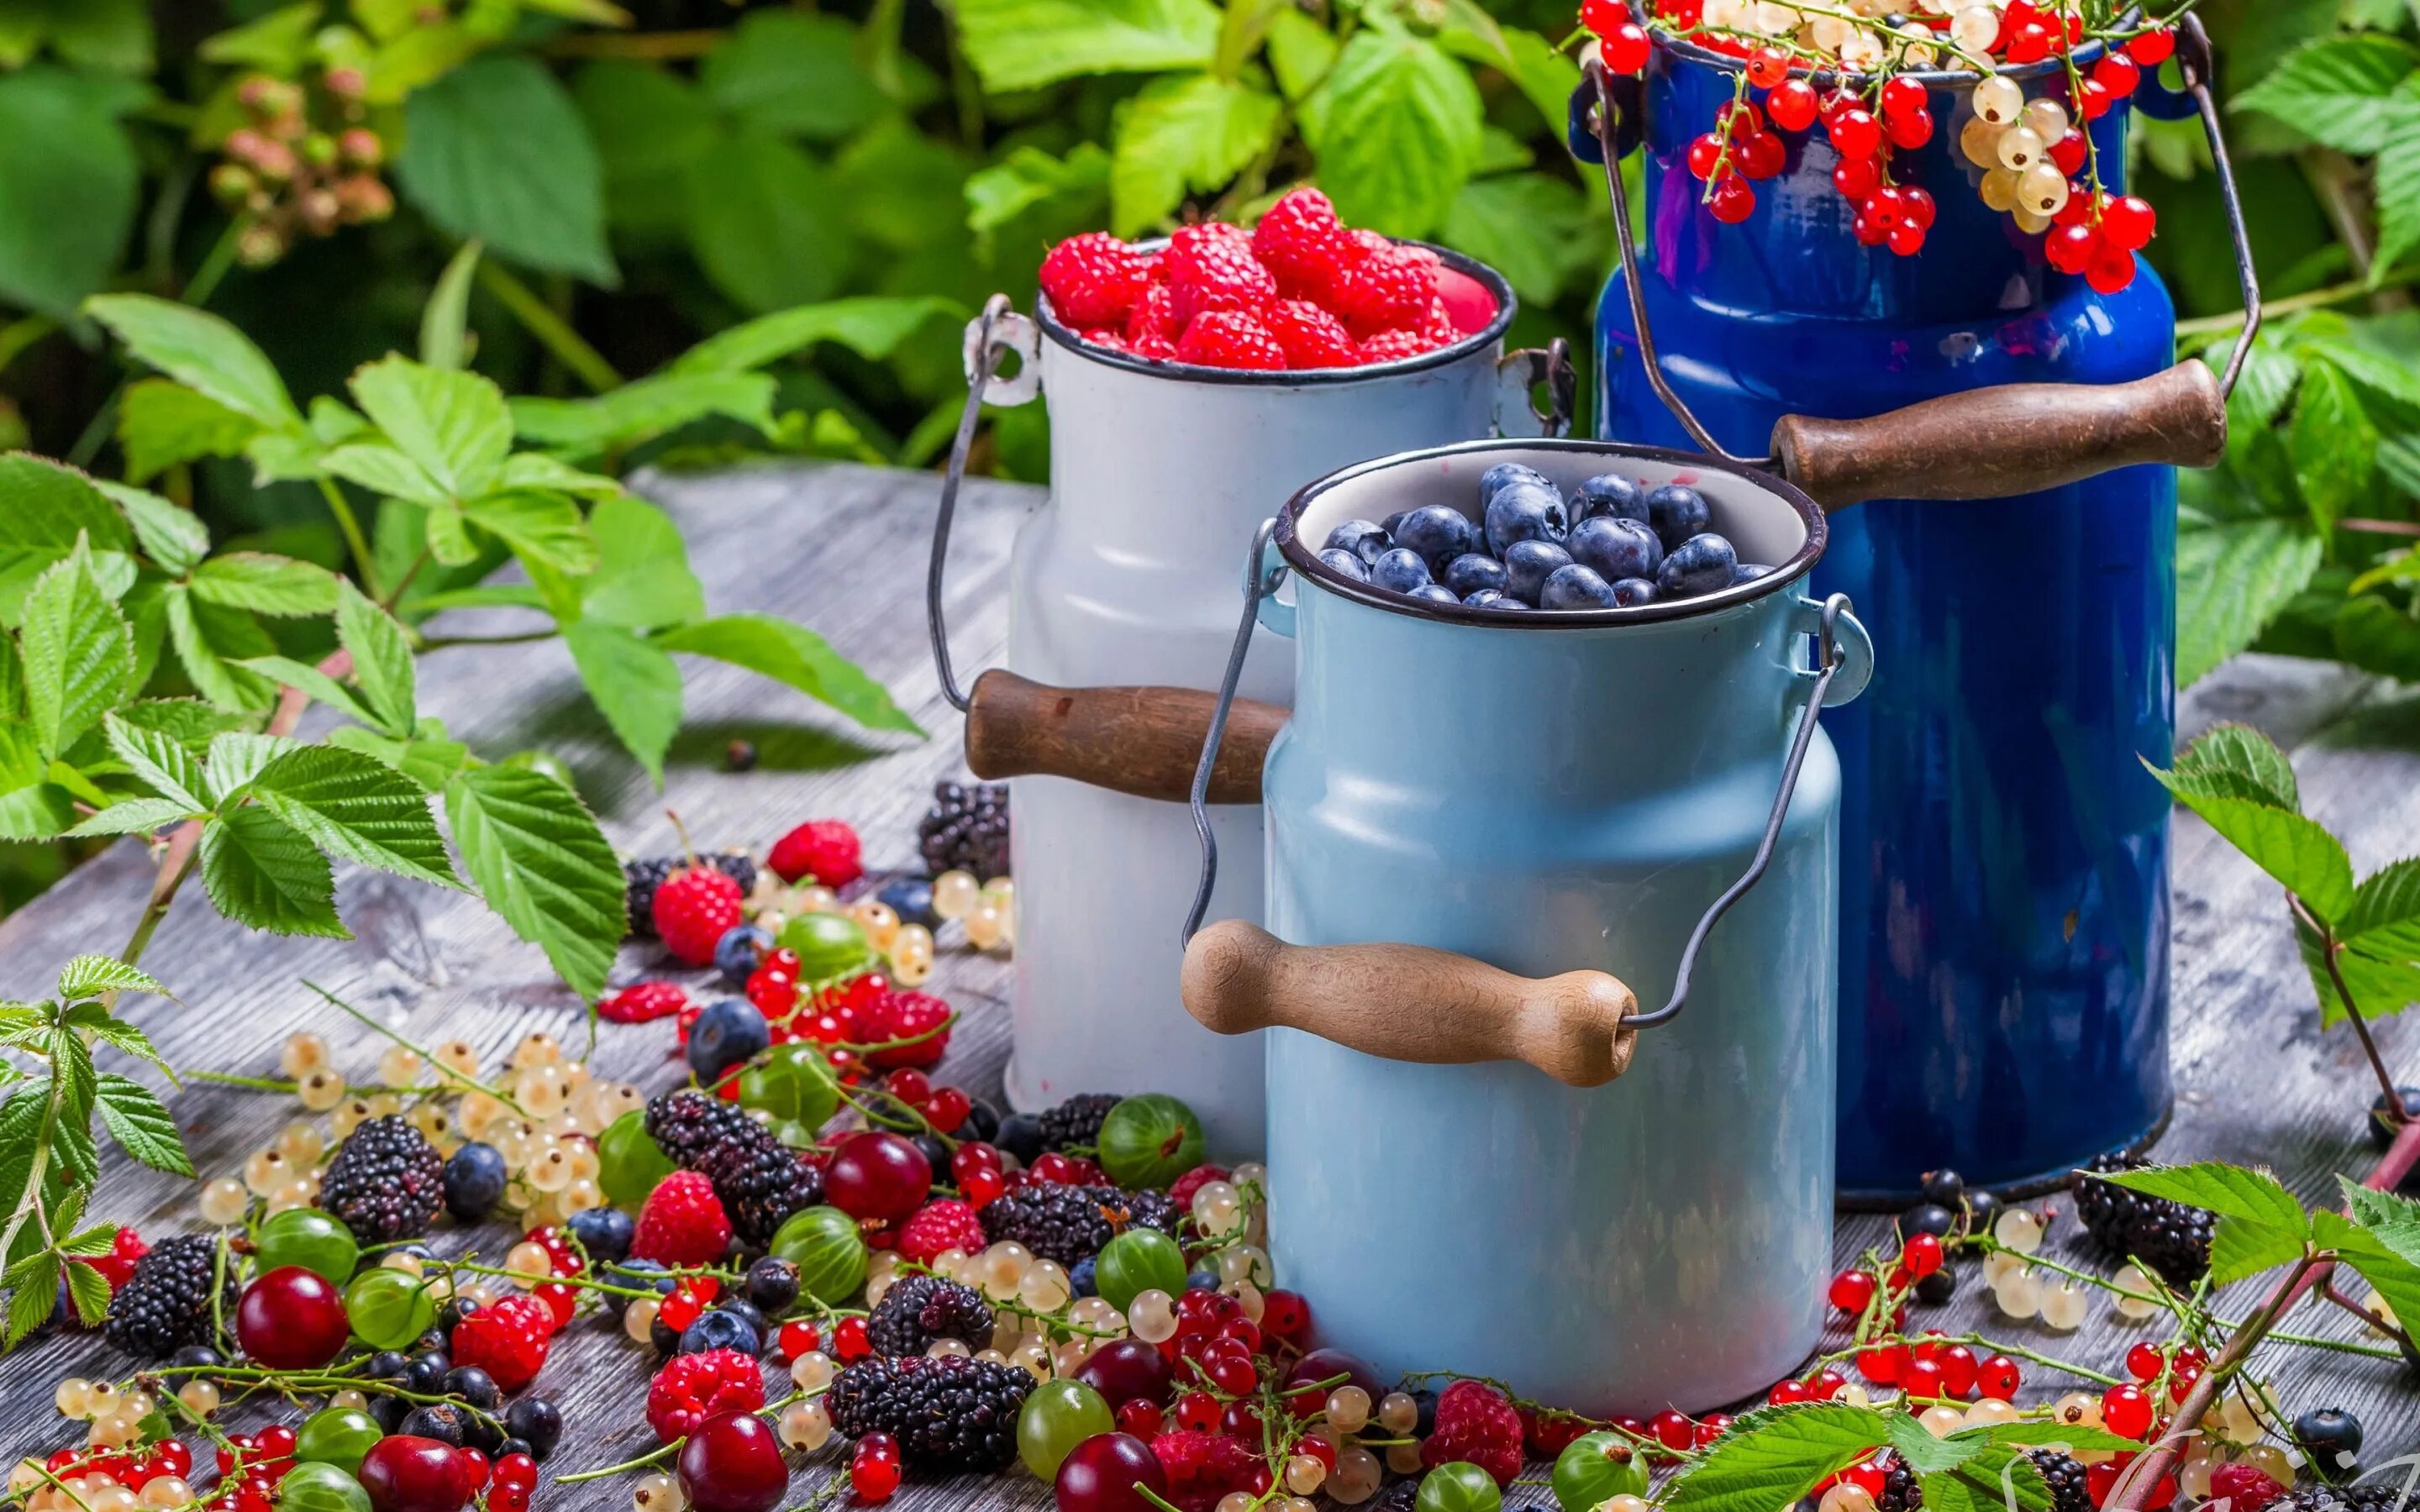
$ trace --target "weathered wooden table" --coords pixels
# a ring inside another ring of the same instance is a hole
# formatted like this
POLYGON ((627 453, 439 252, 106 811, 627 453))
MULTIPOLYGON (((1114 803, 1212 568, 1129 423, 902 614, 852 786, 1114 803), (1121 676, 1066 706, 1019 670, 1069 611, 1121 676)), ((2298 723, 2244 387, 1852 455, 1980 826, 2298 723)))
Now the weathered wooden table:
MULTIPOLYGON (((425 660, 422 701, 483 754, 541 746, 568 761, 617 844, 632 855, 675 848, 666 808, 677 810, 700 846, 762 845, 800 818, 843 815, 860 826, 875 866, 913 866, 913 826, 937 779, 957 773, 958 720, 939 698, 918 603, 937 481, 929 475, 838 467, 652 480, 647 489, 677 512, 712 606, 782 611, 811 623, 883 681, 934 734, 924 743, 862 737, 809 702, 716 663, 690 665, 690 714, 660 795, 617 749, 582 696, 559 643, 445 651, 425 660), (727 741, 752 739, 761 763, 745 776, 721 769, 727 741)), ((422 1041, 461 1036, 491 1070, 523 1033, 543 1027, 579 1044, 582 1011, 538 955, 469 898, 353 870, 340 872, 340 903, 355 940, 274 939, 225 923, 195 895, 180 901, 144 960, 182 1002, 143 1001, 130 1009, 178 1067, 271 1074, 282 1039, 305 1027, 329 1038, 340 1071, 367 1080, 383 1043, 301 985, 313 980, 422 1041)), ((2176 1117, 2159 1154, 2269 1164, 2312 1203, 2333 1201, 2335 1172, 2366 1172, 2372 1156, 2360 1133, 2371 1083, 2351 1035, 2321 1032, 2275 887, 2192 817, 2179 817, 2176 866, 2176 1117)), ((2247 657, 2186 700, 2188 733, 2221 718, 2249 719, 2294 749, 2309 810, 2349 839, 2364 871, 2410 851, 2420 833, 2420 701, 2397 702, 2329 669, 2247 657)), ((122 946, 151 878, 145 855, 129 841, 86 866, 0 926, 0 995, 39 995, 68 954, 122 946)), ((550 1474, 617 1462, 654 1446, 641 1412, 646 1364, 609 1322, 582 1321, 559 1344, 539 1385, 562 1403, 569 1426, 550 1474)), ((962 667, 996 664, 1005 634, 1004 572, 1011 536, 1039 490, 982 483, 969 486, 948 580, 962 667)), ((2373 1459, 2420 1441, 2420 1396, 2398 1362, 2280 1343, 2260 1356, 2291 1404, 2350 1406, 2367 1425, 2373 1459)), ((0 1444, 10 1456, 71 1442, 50 1399, 59 1378, 122 1374, 128 1362, 92 1334, 39 1340, 0 1365, 0 1444)), ((1008 1043, 1004 961, 946 949, 934 984, 964 1011, 942 1077, 996 1099, 1008 1043)), ((196 1085, 172 1100, 196 1164, 207 1176, 231 1172, 299 1107, 292 1100, 196 1085)), ((2135 1331, 2102 1305, 2074 1335, 1995 1316, 1971 1264, 1955 1301, 1919 1319, 1950 1332, 1971 1330, 2112 1370, 2135 1331)), ((95 1211, 158 1235, 199 1227, 194 1188, 110 1157, 95 1211)), ((594 1062, 599 1072, 656 1090, 679 1079, 668 1026, 605 1029, 594 1062)), ((908 1489, 897 1507, 1047 1507, 1048 1490, 1022 1474, 908 1489)), ((627 1506, 628 1480, 540 1489, 540 1508, 627 1506)), ((2351 1339, 2358 1326, 2338 1310, 2312 1304, 2291 1325, 2313 1335, 2351 1339)), ((1885 1219, 1843 1218, 1836 1244, 1844 1262, 1885 1235, 1885 1219)), ((2398 1019, 2377 1028, 2390 1065, 2420 1056, 2398 1019)), ((831 1472, 830 1450, 793 1478, 801 1499, 831 1472)), ((2073 1259, 2071 1219, 2055 1227, 2049 1254, 2073 1259)), ((616 980, 633 979, 652 964, 629 949, 616 980)), ((1515 1506, 1551 1504, 1543 1488, 1520 1487, 1515 1506)), ((443 629, 477 631, 477 616, 456 615, 443 629)))

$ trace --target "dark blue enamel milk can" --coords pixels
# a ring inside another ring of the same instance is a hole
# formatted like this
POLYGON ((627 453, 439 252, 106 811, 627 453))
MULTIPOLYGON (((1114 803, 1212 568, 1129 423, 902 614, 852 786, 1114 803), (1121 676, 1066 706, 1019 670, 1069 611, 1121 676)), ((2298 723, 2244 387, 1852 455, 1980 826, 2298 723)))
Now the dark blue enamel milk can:
MULTIPOLYGON (((1843 1200, 1900 1199, 1931 1167, 2007 1188, 2056 1180, 2096 1152, 2147 1142, 2168 1108, 2168 798, 2141 766, 2172 749, 2176 464, 2209 465, 2209 439, 2154 438, 2165 404, 2208 405, 2209 370, 2174 362, 2174 306, 2148 265, 2124 291, 2105 296, 2044 264, 2040 241, 1983 203, 1957 139, 1972 113, 1973 74, 1925 74, 1937 129, 1926 147, 1894 157, 1895 177, 1929 189, 1938 215, 1916 256, 1857 244, 1823 130, 1788 137, 1789 160, 1743 224, 1717 224, 1683 160, 1732 95, 1738 60, 1660 36, 1643 79, 1606 79, 1596 65, 1574 103, 1573 148, 1592 162, 1645 143, 1645 236, 1607 284, 1598 314, 1599 435, 1776 463, 1836 515, 1815 591, 1845 593, 1868 611, 1879 671, 1865 699, 1824 717, 1842 764, 1838 1180, 1843 1200), (1926 440, 1784 416, 1859 420, 1916 404, 1926 440)), ((2147 76, 2135 101, 2160 115, 2202 113, 2234 211, 2207 90, 2207 41, 2189 22, 2178 53, 2188 88, 2171 94, 2147 76)), ((2092 126, 2103 181, 2121 193, 2127 105, 2092 126)), ((2060 87, 2056 60, 2007 72, 2032 99, 2060 87)))

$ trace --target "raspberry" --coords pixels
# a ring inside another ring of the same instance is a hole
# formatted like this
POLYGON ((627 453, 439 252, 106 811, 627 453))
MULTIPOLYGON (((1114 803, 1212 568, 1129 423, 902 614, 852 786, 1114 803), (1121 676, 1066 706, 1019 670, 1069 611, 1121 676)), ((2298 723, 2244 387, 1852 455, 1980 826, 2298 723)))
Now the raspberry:
POLYGON ((1177 229, 1166 255, 1173 316, 1189 327, 1195 316, 1211 311, 1259 311, 1277 296, 1276 281, 1252 255, 1249 237, 1240 227, 1215 223, 1177 229))
POLYGON ((2234 1462, 2219 1466, 2211 1474, 2210 1496, 2213 1503, 2223 1498, 2238 1512, 2259 1512, 2286 1494, 2286 1488, 2256 1466, 2249 1463, 2234 1462))
POLYGON ((866 1054, 867 1064, 885 1070, 929 1067, 939 1062, 947 1048, 952 1010, 944 1000, 923 993, 888 991, 875 997, 863 1013, 864 1024, 861 1031, 868 1041, 912 1041, 866 1054))
POLYGON ((1519 1416, 1507 1398, 1486 1384, 1461 1380, 1448 1386, 1437 1401, 1433 1432, 1421 1443, 1422 1465, 1430 1469, 1453 1461, 1468 1461, 1487 1472, 1502 1487, 1508 1487, 1520 1472, 1524 1462, 1523 1433, 1519 1416))
POLYGON ((1040 284, 1059 319, 1080 330, 1121 325, 1149 285, 1150 259, 1124 241, 1105 232, 1090 232, 1063 240, 1047 255, 1040 268, 1040 284))
POLYGON ((530 1382, 543 1366, 551 1348, 551 1337, 560 1326, 553 1311, 544 1302, 530 1294, 509 1294, 462 1319, 450 1335, 449 1350, 455 1365, 481 1367, 506 1392, 517 1391, 530 1382))
POLYGON ((1224 1434, 1181 1430, 1159 1434, 1151 1441, 1152 1451, 1167 1474, 1170 1501, 1185 1512, 1210 1512, 1225 1495, 1234 1491, 1249 1491, 1255 1458, 1241 1441, 1224 1434))
POLYGON ((1272 305, 1264 321, 1285 354, 1286 366, 1296 370, 1353 366, 1358 362, 1358 348, 1342 323, 1320 306, 1303 300, 1283 300, 1272 305))
POLYGON ((686 1170, 674 1172, 658 1184, 644 1203, 636 1226, 630 1253, 635 1257, 656 1260, 670 1266, 708 1265, 723 1257, 733 1237, 730 1222, 706 1175, 686 1170))
POLYGON ((709 1416, 727 1412, 753 1412, 764 1405, 764 1383, 756 1360, 734 1350, 717 1349, 675 1357, 651 1380, 644 1414, 661 1442, 668 1443, 690 1434, 709 1416))
POLYGON ((1407 359, 1434 349, 1434 344, 1426 334, 1416 331, 1404 330, 1382 332, 1363 344, 1360 350, 1360 365, 1371 365, 1407 359))
POLYGON ((818 820, 803 823, 782 837, 769 852, 768 866, 786 882, 795 884, 807 877, 827 887, 841 888, 863 874, 861 841, 852 826, 841 820, 818 820))
POLYGON ((905 1222, 898 1235, 898 1251, 905 1259, 928 1267, 942 1251, 954 1248, 971 1256, 984 1250, 989 1242, 978 1220, 976 1209, 970 1203, 949 1199, 931 1200, 905 1222))
POLYGON ((1122 331, 1105 327, 1080 332, 1081 338, 1087 344, 1116 351, 1125 351, 1129 348, 1122 331))
POLYGON ((1175 316, 1171 290, 1163 284, 1153 285, 1136 306, 1125 326, 1125 335, 1129 346, 1139 350, 1143 343, 1155 340, 1172 344, 1182 332, 1184 322, 1175 316))
POLYGON ((1176 350, 1178 362, 1228 369, 1281 370, 1288 366, 1286 351, 1267 326, 1252 314, 1235 310, 1208 311, 1191 320, 1176 350))
POLYGON ((598 1016, 614 1023, 642 1023, 674 1015, 689 1005, 688 995, 680 985, 666 981, 651 980, 633 983, 601 1000, 597 1006, 598 1016))
POLYGON ((1316 188, 1301 187, 1281 195, 1261 218, 1251 237, 1254 255, 1276 278, 1280 293, 1289 299, 1317 301, 1326 297, 1338 270, 1349 258, 1346 233, 1327 197, 1316 188))
POLYGON ((1230 1180, 1232 1173, 1226 1168, 1211 1164, 1197 1166, 1179 1177, 1169 1188, 1169 1199, 1179 1211, 1189 1212, 1195 1194, 1204 1185, 1213 1180, 1230 1180))
POLYGON ((716 947, 727 930, 742 922, 742 889, 731 877, 702 863, 677 870, 657 888, 652 905, 652 919, 669 952, 689 965, 703 966, 713 962, 716 947))
POLYGON ((1357 337, 1366 340, 1387 331, 1422 328, 1437 294, 1438 258, 1427 249, 1388 243, 1373 248, 1340 277, 1329 307, 1357 337))
POLYGON ((1450 346, 1462 339, 1463 333, 1441 297, 1432 300, 1429 312, 1421 327, 1421 332, 1435 347, 1450 346))

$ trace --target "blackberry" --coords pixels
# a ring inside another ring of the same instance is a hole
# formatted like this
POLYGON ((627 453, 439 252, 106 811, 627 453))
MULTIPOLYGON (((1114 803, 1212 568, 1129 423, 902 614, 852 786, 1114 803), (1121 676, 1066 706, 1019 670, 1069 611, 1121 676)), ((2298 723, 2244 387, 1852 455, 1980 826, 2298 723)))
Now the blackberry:
POLYGON ((1422 1477, 1417 1475, 1397 1481, 1380 1493, 1369 1505, 1372 1512, 1414 1512, 1419 1488, 1422 1477))
POLYGON ((1916 1476, 1902 1460, 1895 1459, 1886 1476, 1884 1489, 1875 1504, 1881 1512, 1909 1512, 1923 1505, 1921 1488, 1916 1476))
POLYGON ((1106 1118, 1123 1098, 1113 1094, 1092 1093, 1075 1095, 1040 1115, 1039 1123, 1043 1149, 1052 1150, 1095 1147, 1106 1118))
MULTIPOLYGON (((2104 1180, 2078 1180, 2075 1192, 2077 1215, 2090 1236, 2115 1257, 2134 1257, 2153 1269, 2172 1286, 2190 1288, 2208 1272, 2216 1216, 2210 1211, 2143 1194, 2104 1180)), ((2087 1173, 2112 1173, 2145 1168, 2150 1162, 2115 1153, 2095 1156, 2086 1168, 2087 1173)))
POLYGON ((2093 1502, 2088 1489, 2086 1469, 2079 1461, 2066 1454, 2045 1449, 2024 1451, 2045 1479, 2051 1493, 2054 1512, 2093 1512, 2093 1502))
POLYGON ((823 1175, 737 1106, 694 1090, 681 1090, 659 1095, 646 1105, 645 1122, 648 1133, 674 1164, 706 1176, 743 1242, 763 1248, 790 1215, 822 1201, 823 1175))
MULTIPOLYGON (((2272 1506, 2271 1512, 2282 1512, 2289 1507, 2294 1512, 2409 1512, 2413 1505, 2420 1505, 2420 1497, 2405 1498, 2402 1473, 2396 1471, 2354 1486, 2331 1485, 2313 1481, 2299 1486, 2272 1506)), ((2063 1505, 2056 1512, 2068 1512, 2063 1505)))
POLYGON ((921 853, 929 872, 936 876, 949 870, 965 870, 983 881, 1010 874, 1008 788, 998 784, 966 784, 947 779, 935 783, 934 801, 920 823, 918 832, 921 853))
POLYGON ((1147 1227, 1175 1237, 1179 1214, 1165 1194, 1150 1190, 1128 1193, 1110 1186, 1032 1185, 996 1199, 980 1210, 978 1219, 991 1242, 1015 1241, 1034 1254, 1068 1267, 1097 1254, 1109 1239, 1134 1226, 1147 1227))
MULTIPOLYGON (((688 856, 640 858, 623 863, 629 934, 644 938, 656 937, 651 910, 658 887, 675 871, 688 864, 688 856)), ((753 856, 741 850, 700 855, 699 860, 735 880, 744 895, 753 890, 757 869, 753 856)))
POLYGON ((344 1140, 323 1174, 318 1205, 340 1218, 363 1244, 387 1243, 426 1233, 444 1196, 444 1160, 421 1133, 397 1114, 365 1119, 344 1140))
MULTIPOLYGON (((112 1298, 105 1323, 107 1337, 120 1348, 147 1358, 165 1357, 186 1347, 209 1345, 213 1333, 210 1302, 211 1282, 217 1268, 215 1239, 206 1236, 173 1236, 154 1243, 112 1298)), ((229 1276, 222 1307, 223 1315, 233 1318, 234 1288, 229 1276)))
POLYGON ((847 1365, 832 1380, 825 1400, 836 1430, 852 1440, 877 1431, 892 1436, 907 1465, 932 1472, 998 1472, 1016 1458, 1016 1418, 1035 1381, 1020 1367, 959 1357, 917 1356, 896 1359, 875 1356, 847 1365))
POLYGON ((877 1354, 888 1356, 922 1356, 939 1337, 955 1338, 976 1350, 990 1348, 995 1324, 992 1312, 980 1294, 969 1287, 937 1276, 917 1274, 901 1279, 887 1289, 867 1319, 867 1340, 877 1354))

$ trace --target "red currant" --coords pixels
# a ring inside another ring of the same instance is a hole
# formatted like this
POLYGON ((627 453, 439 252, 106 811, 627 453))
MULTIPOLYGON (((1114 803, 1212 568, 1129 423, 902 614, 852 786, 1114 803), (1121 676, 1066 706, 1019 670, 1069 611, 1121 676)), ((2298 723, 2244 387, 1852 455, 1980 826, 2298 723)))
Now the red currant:
POLYGON ((1869 1458, 1850 1467, 1842 1473, 1845 1479, 1866 1490, 1869 1497, 1879 1499, 1887 1483, 1887 1472, 1883 1465, 1869 1458))
POLYGON ((1913 1276, 1920 1279, 1938 1272, 1944 1262, 1944 1252, 1938 1237, 1929 1233, 1918 1233, 1908 1238, 1903 1243, 1901 1260, 1913 1276))
POLYGON ((1726 177, 1714 186, 1709 202, 1709 208, 1715 220, 1725 224, 1737 224, 1746 220, 1755 211, 1756 194, 1744 178, 1726 177))
POLYGON ((1717 1412, 1710 1415, 1696 1424, 1693 1433, 1693 1447, 1703 1448, 1711 1444, 1732 1424, 1733 1420, 1730 1414, 1717 1412))
POLYGON ((1259 1443, 1263 1437, 1263 1420, 1256 1407, 1249 1401, 1239 1400, 1228 1404, 1220 1416, 1220 1431, 1227 1436, 1248 1443, 1259 1443))
POLYGON ((1836 1367, 1828 1365, 1819 1369, 1807 1380, 1807 1399, 1815 1401, 1834 1399, 1848 1383, 1846 1375, 1836 1367))
POLYGON ((2078 110, 2086 120, 2099 120, 2118 102, 2117 98, 2099 80, 2088 78, 2083 82, 2078 110))
POLYGON ((1808 1397, 1808 1388, 1805 1382, 1793 1378, 1779 1381, 1770 1388, 1767 1395, 1767 1404, 1778 1406, 1807 1401, 1808 1397))
POLYGON ((2174 30, 2163 28, 2139 34, 2128 42, 2126 50, 2134 62, 2146 68, 2156 68, 2172 56, 2175 49, 2174 30))
POLYGON ((2140 1341, 2132 1346, 2125 1356, 2126 1368, 2139 1381, 2154 1381, 2166 1367, 2166 1357, 2157 1345, 2147 1341, 2140 1341))
POLYGON ((525 1491, 534 1489, 537 1483, 537 1472, 535 1460, 529 1454, 517 1452, 503 1457, 495 1462, 492 1473, 495 1482, 499 1485, 520 1489, 525 1491))
POLYGON ((1687 163, 1690 173, 1699 179, 1705 180, 1714 177, 1724 158, 1724 145, 1714 133, 1704 133, 1693 140, 1687 153, 1687 163))
POLYGON ((2138 85, 2141 70, 2128 54, 2113 52, 2101 58, 2092 69, 2091 81, 2106 88, 2113 97, 2121 99, 2131 95, 2138 85))
POLYGON ((869 1357, 873 1351, 868 1338, 864 1319, 850 1316, 840 1320, 834 1327, 832 1344, 835 1358, 845 1364, 869 1357))
POLYGON ((1307 1302, 1299 1293, 1281 1288, 1265 1291, 1260 1326, 1264 1335, 1287 1342, 1299 1342, 1310 1326, 1310 1312, 1307 1302))
POLYGON ((801 1320, 793 1319, 781 1324, 776 1336, 777 1352, 782 1362, 787 1364, 818 1348, 818 1335, 814 1324, 801 1320))
POLYGON ((2006 54, 2009 61, 2020 64, 2028 64, 2040 61, 2051 54, 2054 36, 2050 28, 2038 22, 2031 22, 2012 28, 2003 25, 2007 40, 2006 54))
POLYGON ((1927 111, 1930 95, 1923 85, 1914 79, 1902 75, 1894 77, 1885 83, 1881 92, 1880 104, 1885 121, 1904 117, 1927 111))
POLYGON ((928 1077, 923 1072, 912 1069, 902 1069, 891 1072, 885 1083, 887 1089, 899 1100, 911 1105, 920 1105, 929 1099, 934 1089, 928 1077))
POLYGON ((902 1468, 896 1444, 888 1434, 870 1433, 859 1440, 852 1455, 848 1473, 852 1489, 860 1499, 873 1504, 886 1501, 898 1489, 902 1477, 902 1468))
POLYGON ((1880 167, 1876 160, 1869 158, 1844 158, 1834 166, 1831 177, 1837 192, 1852 201, 1860 201, 1880 184, 1880 167))
POLYGON ((745 991, 749 1002, 768 1021, 785 1020, 797 1010, 798 991, 794 980, 768 969, 761 968, 748 979, 745 991))
POLYGON ((1774 47, 1761 47, 1751 53, 1745 69, 1750 85, 1769 90, 1778 85, 1788 77, 1790 63, 1788 55, 1774 47))
POLYGON ((1942 1370, 1946 1395, 1962 1400, 1971 1398, 1978 1381, 1979 1365, 1972 1350, 1963 1345, 1953 1344, 1944 1349, 1936 1359, 1942 1370))
POLYGON ((1901 211, 1905 223, 1928 231, 1933 224, 1936 211, 1935 203, 1928 192, 1916 187, 1904 187, 1900 190, 1901 211))
POLYGON ((1786 148, 1779 136, 1770 131, 1760 131, 1736 139, 1733 144, 1733 158, 1740 174, 1747 179, 1761 181, 1776 177, 1784 168, 1786 162, 1786 148))
POLYGON ((2136 262, 2133 251, 2104 246, 2086 270, 2086 283, 2096 292, 2105 295, 2115 295, 2132 285, 2136 272, 2136 262))
POLYGON ((2149 1434, 2155 1418, 2155 1410, 2151 1401, 2139 1386, 2129 1382, 2107 1388, 2102 1399, 2102 1423, 2112 1432, 2128 1439, 2142 1440, 2149 1434))
POLYGON ((2104 1505, 2123 1468, 2112 1460, 2089 1466, 2086 1471, 2086 1489, 2089 1499, 2096 1508, 2104 1505))
POLYGON ((1792 131, 1803 131, 1814 123, 1819 112, 1819 98, 1812 85, 1802 79, 1788 79, 1774 88, 1765 101, 1765 111, 1775 126, 1792 131))
POLYGON ((2089 155, 2088 140, 2081 130, 2071 127, 2059 138, 2050 145, 2049 152, 2052 161, 2061 173, 2072 177, 2082 171, 2089 155))
POLYGON ((1630 21, 1628 7, 1618 0, 1583 0, 1580 11, 1580 24, 1598 38, 1607 36, 1630 21))
POLYGON ((1933 118, 1929 111, 1917 111, 1907 116, 1891 118, 1885 122, 1885 133, 1895 147, 1911 150, 1923 147, 1931 139, 1934 129, 1933 118))
POLYGON ((1649 1428, 1652 1437, 1666 1448, 1677 1451, 1690 1448, 1694 1443, 1695 1427, 1687 1415, 1669 1408, 1656 1413, 1650 1421, 1649 1428))
POLYGON ((971 1100, 964 1090, 956 1088, 943 1088, 937 1090, 924 1103, 923 1112, 929 1123, 939 1132, 945 1134, 955 1132, 971 1113, 971 1100))
POLYGON ((1899 192, 1894 188, 1884 186, 1866 197, 1860 208, 1860 215, 1871 224, 1886 232, 1898 226, 1903 219, 1899 192))
POLYGON ((1839 112, 1828 120, 1827 129, 1830 140, 1844 160, 1872 158, 1882 144, 1882 130, 1872 115, 1860 106, 1853 106, 1839 112))
POLYGON ((1222 1416, 1222 1408, 1216 1398, 1203 1392, 1192 1392, 1179 1398, 1174 1409, 1176 1420, 1180 1428, 1195 1432, 1214 1432, 1218 1428, 1222 1416))
POLYGON ((1860 1373, 1870 1382, 1881 1385, 1892 1385, 1899 1382, 1907 1356, 1906 1346, 1895 1342, 1869 1346, 1858 1352, 1855 1363, 1860 1373))
POLYGON ((1116 1430, 1147 1442, 1162 1431, 1163 1416, 1161 1410, 1147 1399, 1137 1397, 1121 1404, 1115 1411, 1116 1430))
POLYGON ((2152 239, 2156 228, 2156 212, 2149 203, 2136 196, 2128 195, 2115 199, 2102 209, 2102 233, 2111 246, 2129 252, 2139 250, 2152 239))
POLYGON ((1651 45, 1647 33, 1635 23, 1625 23, 1602 38, 1601 54, 1607 67, 1616 73, 1633 75, 1642 72, 1649 59, 1651 45))

